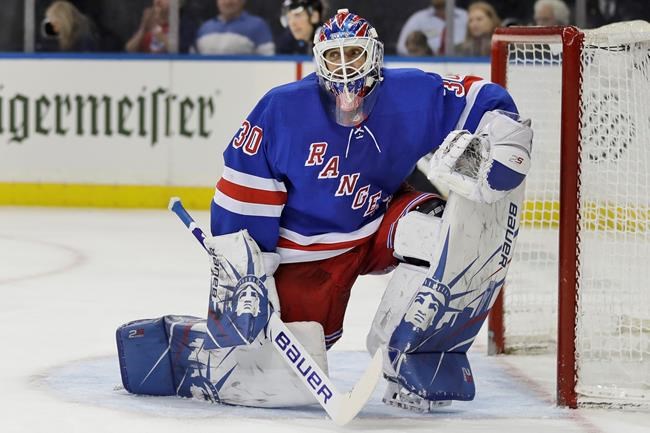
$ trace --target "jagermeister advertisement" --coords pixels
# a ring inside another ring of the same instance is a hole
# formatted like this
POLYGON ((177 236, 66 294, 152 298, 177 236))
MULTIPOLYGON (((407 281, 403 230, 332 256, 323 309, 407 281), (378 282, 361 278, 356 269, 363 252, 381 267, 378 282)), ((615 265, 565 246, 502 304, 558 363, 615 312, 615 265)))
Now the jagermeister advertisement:
POLYGON ((56 93, 31 96, 23 93, 7 94, 0 93, 0 110, 9 112, 5 124, 0 116, 0 134, 3 134, 9 143, 23 143, 36 136, 85 137, 130 137, 147 140, 150 146, 156 146, 162 137, 208 138, 212 135, 214 126, 215 100, 220 91, 196 97, 186 96, 180 97, 170 89, 163 86, 150 89, 144 86, 138 93, 127 95, 114 95, 103 93, 88 94, 70 93, 56 93))
POLYGON ((262 95, 272 87, 295 79, 295 62, 202 61, 96 59, 0 59, 0 182, 96 183, 162 185, 204 185, 213 183, 221 171, 221 154, 242 121, 262 95))

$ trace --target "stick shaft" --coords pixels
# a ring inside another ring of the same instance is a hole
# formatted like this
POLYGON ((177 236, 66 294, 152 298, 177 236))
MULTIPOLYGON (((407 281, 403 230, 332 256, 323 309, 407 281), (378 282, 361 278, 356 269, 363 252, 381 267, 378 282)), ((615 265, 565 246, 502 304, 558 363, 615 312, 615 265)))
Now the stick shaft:
POLYGON ((169 209, 177 215, 188 229, 190 231, 203 247, 207 251, 205 244, 206 235, 200 227, 196 223, 184 207, 180 199, 176 197, 172 197, 169 203, 169 209))

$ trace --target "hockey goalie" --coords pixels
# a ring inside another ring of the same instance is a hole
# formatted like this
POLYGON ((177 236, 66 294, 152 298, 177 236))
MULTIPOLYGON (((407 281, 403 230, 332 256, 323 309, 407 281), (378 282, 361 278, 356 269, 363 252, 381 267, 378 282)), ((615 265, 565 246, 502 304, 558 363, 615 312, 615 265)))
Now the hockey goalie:
POLYGON ((474 396, 474 378, 466 354, 504 282, 521 222, 524 179, 529 170, 532 145, 530 122, 521 119, 510 96, 503 88, 474 76, 442 76, 413 69, 383 69, 383 47, 373 26, 365 19, 342 8, 318 30, 313 44, 316 72, 299 81, 270 90, 243 122, 224 152, 224 169, 211 204, 211 237, 197 236, 209 252, 211 276, 207 317, 169 316, 126 324, 116 331, 123 384, 129 392, 153 395, 176 395, 245 406, 276 407, 318 403, 325 405, 335 397, 319 371, 327 373, 326 352, 343 335, 343 320, 352 287, 359 275, 392 272, 366 342, 370 352, 384 354, 383 375, 389 383, 385 403, 422 411, 453 400, 471 400, 474 396), (428 160, 427 175, 435 184, 449 187, 449 198, 416 191, 403 183, 423 156, 428 160), (305 348, 298 352, 287 337, 269 335, 278 315, 305 348))

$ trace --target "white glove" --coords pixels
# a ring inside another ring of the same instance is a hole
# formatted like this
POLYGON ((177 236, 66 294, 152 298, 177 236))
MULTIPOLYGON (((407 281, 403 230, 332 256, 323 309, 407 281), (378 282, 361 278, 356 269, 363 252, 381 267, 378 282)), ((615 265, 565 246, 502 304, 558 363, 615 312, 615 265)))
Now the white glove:
POLYGON ((530 160, 533 133, 529 122, 512 119, 513 114, 500 111, 493 111, 485 114, 480 123, 476 135, 464 130, 451 131, 433 155, 429 165, 428 178, 434 182, 441 182, 460 195, 479 203, 493 203, 504 197, 512 190, 522 183, 530 168, 530 160))

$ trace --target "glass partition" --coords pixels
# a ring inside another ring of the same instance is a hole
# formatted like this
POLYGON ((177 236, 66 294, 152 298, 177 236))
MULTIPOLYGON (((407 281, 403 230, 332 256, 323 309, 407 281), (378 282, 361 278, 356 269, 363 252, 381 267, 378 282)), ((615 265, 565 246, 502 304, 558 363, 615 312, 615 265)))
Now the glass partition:
MULTIPOLYGON (((219 16, 218 0, 3 0, 4 11, 0 16, 0 51, 73 52, 195 53, 197 31, 204 23, 219 16)), ((468 49, 477 44, 467 39, 472 0, 447 0, 455 8, 447 7, 445 0, 411 0, 404 2, 389 0, 323 0, 325 19, 340 8, 347 7, 366 18, 376 27, 385 47, 386 55, 476 55, 476 50, 468 49), (403 30, 416 13, 421 15, 417 20, 438 23, 415 29, 421 33, 414 35, 413 43, 420 43, 422 50, 407 50, 403 30), (445 33, 444 18, 453 11, 454 15, 453 35, 449 36, 445 33), (445 48, 440 41, 452 42, 454 46, 445 48)), ((619 0, 614 8, 601 9, 600 3, 583 0, 567 0, 569 22, 574 25, 577 19, 586 22, 586 29, 616 21, 635 19, 650 19, 650 10, 635 0, 619 0)), ((518 25, 529 25, 535 22, 534 0, 488 0, 482 3, 490 5, 496 13, 501 26, 518 25)), ((264 20, 276 45, 289 31, 281 25, 280 18, 283 0, 241 0, 247 12, 264 20)), ((257 50, 261 54, 271 54, 268 50, 257 50)), ((489 44, 489 34, 481 43, 489 44)))
POLYGON ((0 16, 0 51, 10 52, 15 51, 24 51, 24 0, 2 0, 3 10, 0 16))

